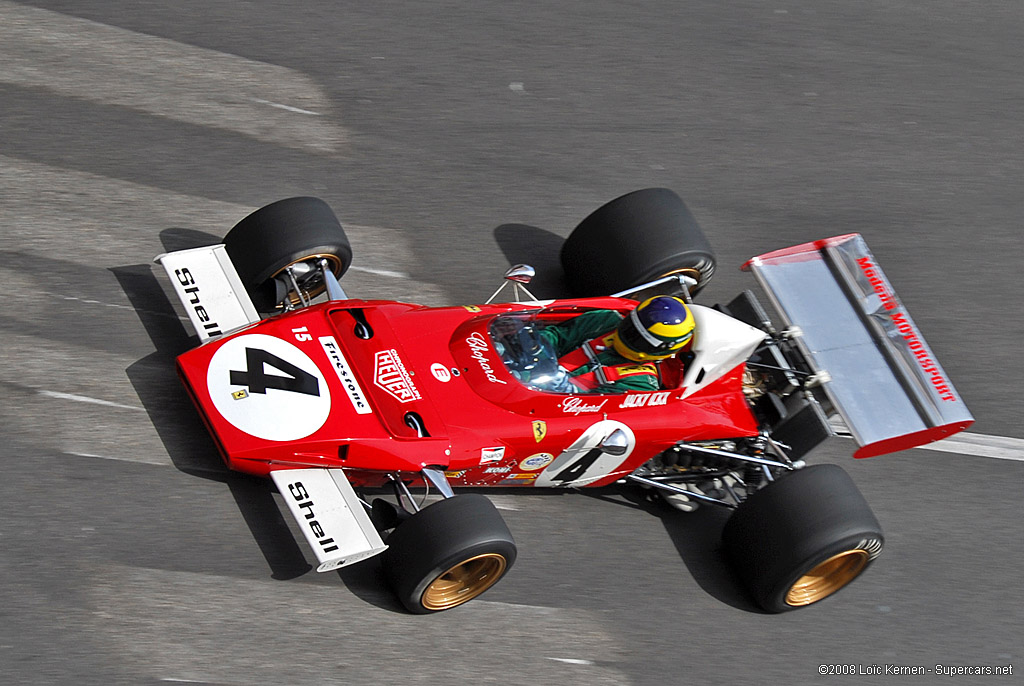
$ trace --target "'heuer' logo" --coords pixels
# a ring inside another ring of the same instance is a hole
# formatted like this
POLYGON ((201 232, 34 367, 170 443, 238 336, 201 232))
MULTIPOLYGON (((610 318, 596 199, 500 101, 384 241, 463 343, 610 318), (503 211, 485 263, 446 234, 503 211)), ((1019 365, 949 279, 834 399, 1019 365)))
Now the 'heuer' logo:
POLYGON ((402 403, 410 402, 421 398, 420 394, 411 379, 410 375, 398 355, 396 349, 378 351, 375 355, 375 366, 374 383, 402 403))

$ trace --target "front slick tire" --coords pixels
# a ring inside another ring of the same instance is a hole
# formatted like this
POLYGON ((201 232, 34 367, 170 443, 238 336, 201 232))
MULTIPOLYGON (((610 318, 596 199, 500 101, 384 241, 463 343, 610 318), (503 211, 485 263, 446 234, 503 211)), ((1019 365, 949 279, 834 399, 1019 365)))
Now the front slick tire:
POLYGON ((511 567, 516 557, 516 545, 505 523, 492 503, 480 494, 465 494, 435 502, 401 523, 387 539, 388 548, 383 557, 383 570, 390 586, 404 606, 412 613, 425 614, 454 608, 479 596, 497 582, 511 567))
POLYGON ((864 571, 881 551, 884 541, 880 525, 851 478, 838 466, 825 464, 812 466, 787 474, 753 494, 737 508, 725 526, 722 537, 724 550, 741 580, 759 605, 768 612, 779 613, 816 603, 845 587, 864 571))
POLYGON ((352 251, 346 235, 334 212, 323 200, 312 197, 295 197, 278 201, 255 211, 237 223, 224 237, 223 242, 234 266, 256 309, 261 312, 273 312, 286 296, 294 306, 302 300, 282 276, 289 267, 301 268, 302 273, 311 274, 303 283, 304 295, 311 300, 326 289, 326 284, 316 276, 316 267, 320 260, 326 260, 332 272, 340 279, 351 263, 352 251))

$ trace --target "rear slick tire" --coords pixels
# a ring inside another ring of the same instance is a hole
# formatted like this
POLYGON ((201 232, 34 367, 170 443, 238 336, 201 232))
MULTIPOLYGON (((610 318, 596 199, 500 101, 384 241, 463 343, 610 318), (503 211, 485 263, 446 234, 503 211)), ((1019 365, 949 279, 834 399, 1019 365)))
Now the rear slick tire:
POLYGON ((723 530, 723 549, 740 578, 759 606, 769 612, 785 612, 819 602, 845 587, 862 573, 881 552, 884 540, 880 525, 851 478, 838 466, 826 464, 807 467, 787 474, 754 493, 736 509, 723 530))

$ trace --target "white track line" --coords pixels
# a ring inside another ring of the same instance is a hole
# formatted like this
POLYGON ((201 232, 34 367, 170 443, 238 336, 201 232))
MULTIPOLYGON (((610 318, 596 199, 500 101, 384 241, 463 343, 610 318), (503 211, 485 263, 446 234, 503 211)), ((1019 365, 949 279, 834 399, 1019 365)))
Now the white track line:
POLYGON ((1024 439, 962 432, 949 438, 918 447, 923 449, 957 453, 976 456, 1018 461, 1024 462, 1024 439))
POLYGON ((64 393, 42 389, 36 391, 41 395, 52 398, 118 408, 136 411, 145 412, 144 408, 122 404, 86 396, 64 393))
MULTIPOLYGON (((1002 459, 1016 461, 1024 461, 1024 439, 1009 437, 962 432, 945 439, 915 447, 919 449, 930 450, 997 459, 1002 459)), ((844 423, 837 417, 832 417, 829 422, 840 438, 853 439, 852 435, 844 423)))
POLYGON ((595 665, 594 661, 583 659, 567 658, 549 657, 545 658, 552 661, 554 661, 568 664, 579 665, 595 665))
MULTIPOLYGON (((98 305, 107 307, 134 311, 136 309, 128 305, 104 302, 99 300, 82 298, 55 293, 41 291, 39 294, 67 301, 78 302, 86 304, 98 305)), ((161 313, 152 313, 155 314, 163 314, 161 313)))
POLYGON ((75 451, 61 451, 66 455, 94 459, 98 459, 136 463, 137 464, 153 464, 149 463, 143 462, 134 458, 111 456, 109 455, 101 455, 75 451))
POLYGON ((409 279, 409 275, 401 272, 365 267, 353 265, 348 268, 352 270, 370 274, 394 278, 409 279))
POLYGON ((331 99, 315 80, 299 71, 26 5, 0 0, 0 83, 27 88, 43 88, 59 96, 118 106, 186 123, 237 132, 267 142, 321 152, 337 152, 346 138, 342 128, 319 112, 330 112, 331 99))
POLYGON ((291 112, 316 116, 321 116, 320 113, 307 110, 283 104, 257 98, 253 98, 253 101, 262 104, 291 112))

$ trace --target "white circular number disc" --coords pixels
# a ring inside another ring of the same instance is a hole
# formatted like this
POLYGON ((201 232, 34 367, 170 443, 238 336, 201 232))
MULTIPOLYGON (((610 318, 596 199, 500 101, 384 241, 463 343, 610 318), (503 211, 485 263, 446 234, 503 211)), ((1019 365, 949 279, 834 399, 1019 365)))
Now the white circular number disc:
POLYGON ((617 469, 626 461, 636 445, 635 435, 627 425, 614 420, 601 420, 591 426, 572 444, 553 461, 545 467, 536 480, 535 485, 539 487, 583 486, 603 478, 617 469), (622 431, 625 435, 627 443, 625 453, 617 456, 609 453, 590 453, 617 429, 622 431))
POLYGON ((212 356, 207 375, 208 389, 215 408, 230 423, 241 431, 264 440, 285 441, 300 439, 310 435, 323 426, 330 412, 330 393, 324 376, 306 353, 290 343, 268 335, 249 334, 228 341, 212 356))

